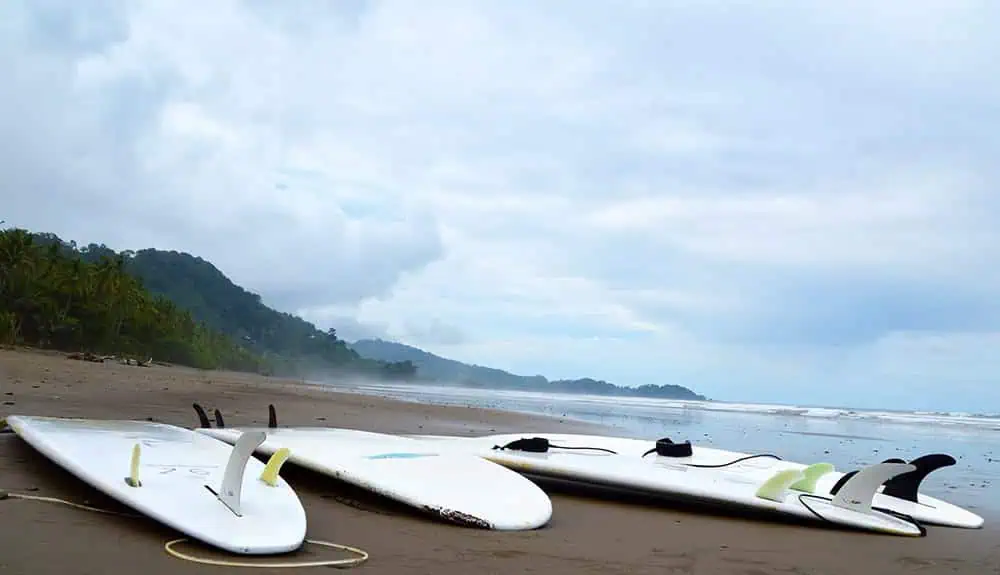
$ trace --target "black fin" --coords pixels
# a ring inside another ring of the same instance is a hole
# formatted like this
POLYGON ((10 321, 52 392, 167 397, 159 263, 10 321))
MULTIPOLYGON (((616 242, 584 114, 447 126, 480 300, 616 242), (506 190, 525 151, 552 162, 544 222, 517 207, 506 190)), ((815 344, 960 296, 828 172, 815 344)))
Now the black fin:
POLYGON ((494 449, 498 449, 502 450, 509 449, 535 453, 544 453, 548 451, 550 444, 548 439, 541 437, 534 437, 532 438, 524 438, 513 441, 503 446, 494 446, 494 449))
POLYGON ((268 409, 269 413, 269 417, 268 428, 277 428, 277 421, 276 412, 275 408, 273 404, 269 404, 268 409))
POLYGON ((914 502, 918 501, 917 496, 920 484, 928 474, 943 467, 954 465, 956 461, 953 456, 938 453, 925 455, 912 460, 908 463, 917 466, 915 470, 892 478, 884 483, 883 494, 914 502))
POLYGON ((858 470, 854 470, 844 474, 835 484, 831 489, 830 492, 831 495, 836 495, 846 482, 856 474, 858 473, 858 470))
POLYGON ((204 428, 212 428, 211 423, 206 413, 202 407, 197 403, 192 403, 193 407, 198 415, 199 423, 199 427, 204 428))
POLYGON ((883 461, 883 463, 906 463, 906 461, 900 458, 891 458, 883 461))
POLYGON ((219 409, 215 409, 214 414, 217 427, 221 429, 225 427, 223 418, 221 413, 219 409))

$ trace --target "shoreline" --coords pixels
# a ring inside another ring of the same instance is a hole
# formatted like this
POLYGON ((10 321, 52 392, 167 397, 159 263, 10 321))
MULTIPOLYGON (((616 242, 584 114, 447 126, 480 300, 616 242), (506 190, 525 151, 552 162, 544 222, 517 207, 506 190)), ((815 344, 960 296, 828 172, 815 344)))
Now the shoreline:
MULTIPOLYGON (((966 428, 985 431, 1000 431, 1000 413, 939 412, 866 408, 836 407, 801 404, 758 403, 715 400, 695 400, 647 397, 580 394, 534 390, 489 389, 446 384, 430 384, 426 386, 405 382, 370 382, 360 386, 374 389, 385 388, 390 390, 431 388, 453 390, 472 394, 476 392, 495 392, 514 396, 519 394, 539 398, 557 398, 572 401, 586 400, 598 403, 611 403, 624 399, 627 403, 644 406, 652 403, 675 404, 687 410, 723 413, 776 416, 803 417, 818 420, 829 420, 841 418, 847 420, 876 421, 880 423, 896 425, 938 425, 950 428, 966 428)), ((353 389, 348 385, 315 380, 308 382, 317 385, 327 385, 337 389, 353 389)), ((522 413, 538 414, 538 412, 518 411, 522 413)), ((355 393, 370 395, 364 391, 359 390, 355 393)))
MULTIPOLYGON (((778 573, 852 574, 861 573, 995 573, 1000 561, 1000 532, 989 518, 983 530, 963 530, 929 526, 926 538, 897 537, 760 519, 633 498, 598 497, 570 489, 547 488, 554 504, 551 524, 530 532, 491 532, 449 525, 410 512, 318 474, 287 466, 282 471, 299 495, 309 517, 308 537, 359 547, 371 554, 369 560, 358 568, 370 573, 464 575, 471 571, 508 574, 534 572, 556 575, 586 573, 697 573, 755 575, 778 573), (838 549, 849 544, 850 554, 838 549)), ((404 402, 331 390, 310 383, 244 374, 158 366, 142 367, 68 360, 62 353, 0 350, 0 416, 12 413, 107 418, 149 418, 186 427, 198 425, 191 403, 198 402, 208 410, 219 408, 229 425, 266 424, 268 402, 276 406, 279 426, 325 425, 391 433, 500 433, 512 431, 588 432, 605 427, 501 410, 404 402)), ((0 500, 7 531, 0 541, 0 571, 17 575, 106 573, 123 564, 141 564, 147 575, 227 572, 224 568, 178 561, 162 551, 163 542, 178 535, 148 519, 121 519, 43 502, 0 500)), ((96 504, 107 501, 9 433, 0 435, 0 489, 96 504)), ((294 554, 299 559, 317 559, 322 552, 312 549, 294 554)))

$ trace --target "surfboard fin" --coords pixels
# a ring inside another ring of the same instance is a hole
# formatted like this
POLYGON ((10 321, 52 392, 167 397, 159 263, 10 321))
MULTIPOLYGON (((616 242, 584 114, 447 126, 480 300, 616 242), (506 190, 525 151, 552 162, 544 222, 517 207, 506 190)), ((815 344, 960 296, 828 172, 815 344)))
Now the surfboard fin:
POLYGON ((271 428, 277 428, 277 421, 276 412, 275 408, 273 404, 269 404, 268 407, 269 416, 268 427, 271 428))
POLYGON ((789 489, 809 493, 814 493, 818 479, 830 472, 834 471, 834 465, 827 463, 816 463, 802 470, 803 477, 789 486, 789 489))
POLYGON ((197 403, 192 403, 193 407, 197 414, 199 421, 199 427, 204 428, 212 428, 211 423, 206 413, 202 407, 197 403))
POLYGON ((778 472, 762 484, 756 493, 757 497, 777 502, 783 502, 789 486, 798 481, 803 477, 802 471, 791 469, 778 472))
MULTIPOLYGON (((836 495, 847 481, 849 481, 852 477, 858 473, 858 470, 853 470, 846 473, 842 476, 837 481, 830 491, 830 495, 836 495)), ((886 463, 895 463, 897 462, 887 461, 886 463)))
POLYGON ((236 516, 241 516, 241 494, 243 479, 248 461, 255 450, 266 438, 266 433, 262 431, 243 432, 234 445, 226 466, 219 491, 213 491, 222 503, 226 505, 236 516))
POLYGON ((215 409, 214 414, 216 425, 220 429, 225 427, 224 422, 221 411, 219 409, 215 409))
POLYGON ((290 450, 286 447, 282 447, 273 453, 260 476, 260 480, 272 487, 277 485, 277 481, 280 469, 290 455, 290 450))
POLYGON ((139 476, 139 471, 141 447, 139 443, 136 443, 133 447, 131 455, 130 464, 129 475, 124 479, 126 484, 135 488, 141 487, 141 482, 139 476))
POLYGON ((915 467, 914 471, 895 476, 884 483, 883 494, 918 503, 918 492, 921 482, 932 472, 943 467, 954 465, 956 461, 951 455, 937 453, 925 455, 914 459, 908 462, 915 467))
POLYGON ((870 513, 872 509, 872 501, 880 486, 889 479, 917 469, 915 465, 903 463, 880 463, 863 468, 848 479, 841 487, 833 498, 832 503, 836 506, 864 513, 870 513))
POLYGON ((13 429, 7 424, 6 418, 0 418, 0 433, 13 433, 13 429))

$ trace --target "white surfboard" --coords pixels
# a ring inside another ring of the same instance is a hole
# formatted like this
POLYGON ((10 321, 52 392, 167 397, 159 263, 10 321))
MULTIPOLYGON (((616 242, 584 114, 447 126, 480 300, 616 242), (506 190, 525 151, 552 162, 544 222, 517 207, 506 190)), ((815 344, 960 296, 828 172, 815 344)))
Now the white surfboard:
POLYGON ((416 508, 451 523, 494 530, 528 530, 543 526, 551 519, 552 507, 548 495, 530 480, 506 468, 474 455, 443 451, 435 448, 436 444, 397 436, 359 431, 317 427, 295 428, 197 428, 199 433, 234 444, 245 433, 267 431, 267 439, 256 448, 259 453, 270 454, 282 448, 290 449, 289 461, 416 508))
MULTIPOLYGON (((577 453, 587 452, 587 448, 601 449, 642 461, 646 466, 725 470, 729 476, 738 476, 745 481, 765 481, 779 472, 787 470, 804 471, 811 466, 783 460, 771 454, 751 454, 698 446, 664 445, 663 454, 657 453, 657 442, 638 439, 592 435, 531 433, 527 434, 504 434, 472 438, 451 436, 427 435, 411 436, 426 439, 467 442, 467 449, 481 453, 487 458, 501 463, 510 457, 511 450, 494 450, 493 446, 504 446, 524 438, 543 437, 553 444, 576 449, 563 451, 577 453)), ((921 523, 964 528, 980 528, 983 524, 982 517, 958 506, 917 492, 918 481, 908 481, 908 499, 885 494, 886 487, 880 484, 870 504, 875 508, 909 516, 921 523)), ((818 465, 812 467, 817 474, 814 483, 803 482, 795 486, 794 491, 834 499, 850 475, 833 470, 832 466, 818 465)), ((946 456, 938 455, 923 459, 951 459, 946 456)), ((894 481, 903 482, 913 478, 902 476, 894 481)), ((949 462, 939 462, 931 465, 946 466, 949 462)))
POLYGON ((825 521, 852 528, 908 536, 922 536, 926 531, 913 520, 869 507, 877 486, 887 479, 916 469, 908 464, 884 463, 866 468, 848 481, 840 495, 831 497, 796 491, 790 487, 808 481, 802 470, 780 470, 765 478, 749 476, 727 468, 709 469, 673 464, 651 464, 640 459, 597 448, 593 444, 569 445, 569 449, 553 446, 542 452, 533 450, 493 449, 504 439, 522 439, 523 435, 503 435, 474 438, 420 435, 415 437, 427 441, 437 441, 447 448, 463 453, 474 453, 528 475, 553 478, 649 493, 672 498, 693 500, 789 515, 805 519, 825 521))
POLYGON ((306 531, 306 516, 300 500, 290 486, 277 474, 280 461, 267 465, 252 457, 253 450, 264 438, 264 434, 248 434, 236 447, 184 428, 146 421, 102 420, 15 415, 5 418, 9 427, 35 449, 77 477, 116 500, 197 540, 236 554, 273 554, 297 550, 303 543, 306 531))

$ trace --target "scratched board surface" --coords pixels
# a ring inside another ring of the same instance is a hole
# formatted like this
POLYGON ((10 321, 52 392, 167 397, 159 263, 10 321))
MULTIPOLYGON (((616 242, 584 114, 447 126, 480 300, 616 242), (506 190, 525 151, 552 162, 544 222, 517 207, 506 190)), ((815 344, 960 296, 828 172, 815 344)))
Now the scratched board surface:
POLYGON ((246 431, 266 431, 267 438, 257 451, 268 455, 283 447, 290 448, 289 461, 424 511, 446 521, 473 527, 500 530, 527 530, 543 526, 552 516, 551 500, 537 485, 515 472, 473 455, 442 452, 436 445, 397 436, 360 431, 317 427, 304 428, 244 428, 198 429, 200 433, 233 443, 246 431))
POLYGON ((304 510, 296 494, 282 478, 272 487, 259 480, 265 463, 250 457, 243 477, 240 515, 235 514, 210 491, 219 489, 232 446, 180 427, 145 421, 94 420, 29 416, 9 416, 6 421, 16 433, 38 451, 82 480, 136 510, 189 536, 232 552, 251 554, 284 552, 299 548, 305 535, 306 523, 304 510), (139 487, 131 487, 127 481, 133 449, 136 444, 140 445, 139 487))

